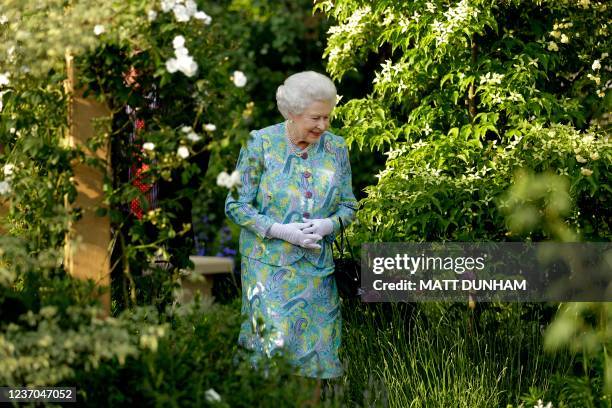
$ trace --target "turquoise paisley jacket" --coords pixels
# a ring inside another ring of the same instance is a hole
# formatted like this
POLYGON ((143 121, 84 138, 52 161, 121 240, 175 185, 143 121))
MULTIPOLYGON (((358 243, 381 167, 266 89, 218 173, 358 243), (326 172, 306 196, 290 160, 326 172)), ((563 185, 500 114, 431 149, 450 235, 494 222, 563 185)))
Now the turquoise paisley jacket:
POLYGON ((327 268, 333 265, 332 244, 336 235, 340 232, 340 218, 345 227, 351 223, 357 209, 357 202, 352 190, 352 178, 348 152, 344 139, 327 131, 322 134, 319 140, 301 158, 292 152, 285 134, 285 122, 251 132, 246 146, 241 149, 236 168, 240 174, 241 183, 236 191, 230 191, 225 202, 225 214, 235 223, 242 227, 239 248, 242 255, 272 265, 280 266, 289 265, 304 257, 317 268, 327 268), (305 249, 282 240, 267 237, 266 233, 275 221, 282 224, 303 222, 303 218, 331 218, 334 232, 320 241, 321 249, 305 249))

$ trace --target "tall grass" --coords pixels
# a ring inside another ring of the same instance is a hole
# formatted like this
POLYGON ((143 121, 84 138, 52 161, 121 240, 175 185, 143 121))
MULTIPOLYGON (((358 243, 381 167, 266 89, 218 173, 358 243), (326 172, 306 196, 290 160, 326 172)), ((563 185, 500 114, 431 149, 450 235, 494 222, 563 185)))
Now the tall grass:
POLYGON ((344 326, 342 356, 348 372, 344 379, 346 405, 364 405, 364 390, 375 390, 376 396, 367 396, 375 405, 382 404, 391 407, 505 407, 510 404, 519 405, 520 397, 530 391, 530 387, 546 390, 553 375, 563 375, 571 370, 573 362, 568 354, 547 355, 543 353, 541 329, 549 317, 550 310, 541 305, 510 304, 502 305, 479 305, 476 311, 469 310, 466 305, 437 303, 421 304, 372 304, 344 303, 343 308, 344 326))

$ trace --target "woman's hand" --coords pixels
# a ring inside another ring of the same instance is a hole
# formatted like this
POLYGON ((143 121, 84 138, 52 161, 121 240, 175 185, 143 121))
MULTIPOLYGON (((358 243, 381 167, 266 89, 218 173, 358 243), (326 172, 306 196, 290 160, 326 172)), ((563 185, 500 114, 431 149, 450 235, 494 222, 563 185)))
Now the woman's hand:
POLYGON ((268 236, 284 240, 292 244, 308 249, 319 249, 322 247, 315 243, 323 238, 322 236, 315 233, 306 233, 302 230, 310 225, 307 223, 294 223, 284 224, 274 223, 270 228, 268 232, 268 236))
POLYGON ((309 234, 314 234, 318 235, 322 237, 327 235, 333 232, 333 226, 332 222, 329 218, 321 219, 310 219, 304 218, 304 223, 306 223, 307 227, 302 229, 302 232, 309 234))

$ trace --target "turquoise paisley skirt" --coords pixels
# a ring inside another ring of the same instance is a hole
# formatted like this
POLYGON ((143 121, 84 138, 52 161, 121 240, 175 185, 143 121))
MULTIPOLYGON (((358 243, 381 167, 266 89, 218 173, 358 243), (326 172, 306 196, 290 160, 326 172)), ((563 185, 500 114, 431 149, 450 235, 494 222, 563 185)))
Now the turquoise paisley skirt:
POLYGON ((332 266, 325 271, 316 267, 303 258, 288 266, 275 266, 263 263, 255 259, 242 257, 242 311, 243 320, 238 341, 240 345, 255 352, 255 357, 260 358, 282 352, 296 368, 298 375, 315 378, 333 378, 342 375, 342 368, 338 355, 341 339, 342 320, 340 310, 340 302, 332 266))

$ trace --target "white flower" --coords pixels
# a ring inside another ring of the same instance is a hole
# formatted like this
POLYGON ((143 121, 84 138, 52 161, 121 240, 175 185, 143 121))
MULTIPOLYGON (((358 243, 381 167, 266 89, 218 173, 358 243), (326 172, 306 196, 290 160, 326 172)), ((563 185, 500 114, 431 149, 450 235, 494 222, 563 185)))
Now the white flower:
POLYGON ((9 79, 10 73, 8 72, 4 72, 6 73, 0 74, 0 86, 4 86, 9 85, 10 81, 9 79))
POLYGON ((432 131, 432 130, 429 125, 430 124, 426 124, 425 129, 424 127, 423 132, 426 134, 424 135, 429 135, 432 131))
POLYGON ((11 127, 9 130, 10 134, 15 134, 16 130, 14 127, 11 127))
POLYGON ((592 154, 591 152, 590 158, 595 161, 599 159, 600 157, 598 152, 593 152, 592 154))
POLYGON ((145 150, 149 151, 153 151, 155 148, 155 144, 151 142, 147 142, 143 144, 142 148, 145 150))
POLYGON ((591 172, 593 171, 587 168, 581 168, 581 174, 585 176, 591 176, 593 172, 591 172))
POLYGON ((230 176, 227 172, 223 171, 218 174, 216 181, 217 185, 223 187, 229 188, 230 182, 230 176))
POLYGON ((157 350, 158 346, 158 339, 154 335, 144 334, 140 337, 140 346, 146 349, 149 349, 154 352, 157 350))
POLYGON ((180 47, 175 49, 175 54, 176 58, 187 57, 189 56, 189 52, 187 48, 183 47, 180 47))
POLYGON ((5 195, 10 193, 11 192, 11 188, 10 184, 6 181, 2 180, 4 181, 0 181, 0 195, 5 195))
POLYGON ((552 402, 548 402, 545 407, 543 404, 543 401, 540 399, 538 399, 537 403, 538 404, 533 407, 536 408, 553 408, 552 402))
POLYGON ((216 125, 212 124, 213 123, 209 123, 205 125, 204 128, 207 131, 212 132, 216 130, 216 125))
POLYGON ((237 70, 236 72, 235 70, 231 78, 234 83, 236 87, 243 87, 245 86, 247 82, 247 78, 243 72, 237 70))
POLYGON ((94 34, 97 36, 98 36, 105 32, 105 27, 102 25, 96 25, 93 30, 94 34))
POLYGON ((601 64, 599 60, 594 60, 593 64, 592 65, 592 69, 595 70, 599 70, 601 68, 601 64))
POLYGON ((569 38, 566 34, 562 34, 560 40, 560 42, 565 44, 569 42, 569 38))
POLYGON ((195 18, 202 21, 205 25, 210 25, 212 21, 212 18, 204 12, 203 11, 199 11, 194 14, 194 18, 195 18))
POLYGON ((185 3, 185 7, 189 15, 192 16, 198 11, 197 8, 197 4, 192 0, 186 0, 185 3))
POLYGON ((173 39, 173 46, 175 49, 175 58, 171 58, 166 61, 166 68, 171 74, 178 70, 185 74, 186 76, 191 77, 197 72, 198 66, 194 59, 189 55, 189 51, 184 47, 185 39, 181 34, 173 39))
POLYGON ((240 174, 238 170, 234 170, 230 176, 229 177, 229 182, 230 188, 231 188, 239 184, 240 184, 240 174))
POLYGON ((181 131, 185 133, 189 133, 192 132, 192 128, 189 126, 183 126, 181 129, 181 131))
POLYGON ((185 55, 179 55, 177 59, 177 68, 187 76, 191 77, 196 74, 198 68, 197 64, 191 56, 185 55))
POLYGON ((178 4, 172 8, 175 17, 178 22, 186 22, 190 20, 190 15, 187 8, 184 5, 178 4))
POLYGON ((185 146, 180 146, 177 151, 178 156, 179 156, 184 159, 186 159, 190 154, 189 149, 185 146))
POLYGON ((176 1, 174 0, 162 0, 161 3, 161 8, 163 12, 167 12, 171 10, 175 5, 176 1))
POLYGON ((8 20, 7 16, 3 14, 3 15, 0 16, 0 25, 3 25, 7 23, 8 21, 8 20))
MULTIPOLYGON (((217 185, 230 189, 231 189, 240 184, 241 182, 240 178, 240 174, 238 170, 234 170, 231 175, 224 171, 220 172, 217 177, 217 185)), ((253 295, 259 293, 260 289, 258 286, 253 293, 253 295)), ((263 291, 263 286, 260 290, 263 291)))
POLYGON ((586 159, 580 155, 576 155, 576 158, 577 162, 582 163, 586 163, 587 161, 587 159, 586 159))
POLYGON ((8 179, 13 177, 15 167, 14 165, 9 163, 10 164, 6 164, 3 166, 3 170, 4 176, 8 179))
POLYGON ((589 73, 588 75, 587 73, 587 78, 588 78, 592 80, 597 84, 595 85, 600 85, 601 79, 599 76, 595 76, 589 73))
POLYGON ((209 389, 205 392, 205 396, 206 400, 208 403, 219 402, 221 401, 221 397, 220 396, 213 388, 209 389))
POLYGON ((185 38, 181 35, 177 35, 173 40, 173 46, 175 49, 183 48, 185 43, 185 38))
POLYGON ((194 132, 189 132, 187 135, 187 139, 193 142, 198 142, 200 139, 201 141, 201 136, 194 132))
POLYGON ((157 12, 156 12, 153 10, 149 10, 148 13, 148 20, 150 21, 154 21, 157 17, 157 12))
POLYGON ((548 44, 548 47, 547 47, 549 51, 555 51, 555 52, 559 50, 558 46, 557 45, 554 41, 550 41, 548 44))
POLYGON ((178 69, 178 64, 177 59, 173 58, 170 58, 170 59, 166 61, 166 68, 169 73, 175 73, 178 69))

